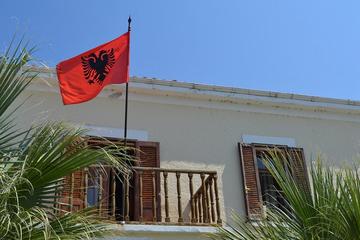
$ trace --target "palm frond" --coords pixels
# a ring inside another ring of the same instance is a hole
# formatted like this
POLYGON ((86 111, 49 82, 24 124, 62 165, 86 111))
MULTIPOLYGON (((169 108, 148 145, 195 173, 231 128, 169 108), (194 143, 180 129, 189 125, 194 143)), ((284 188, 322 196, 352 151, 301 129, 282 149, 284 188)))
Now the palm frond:
POLYGON ((102 166, 112 166, 120 172, 129 172, 128 168, 123 157, 123 150, 116 146, 95 149, 85 145, 84 130, 68 128, 62 124, 49 123, 34 132, 30 141, 23 145, 13 156, 6 159, 0 159, 0 182, 4 187, 0 192, 0 223, 4 227, 0 227, 0 233, 10 239, 20 239, 31 235, 31 239, 43 238, 48 239, 89 239, 97 234, 103 234, 107 228, 93 212, 86 210, 74 213, 56 214, 54 207, 57 203, 59 190, 64 177, 69 175, 75 171, 96 164, 102 166))
MULTIPOLYGON (((44 207, 49 206, 50 199, 56 199, 57 185, 64 177, 69 175, 75 171, 94 164, 103 165, 109 165, 121 172, 127 171, 127 166, 124 160, 116 156, 121 150, 117 146, 95 149, 86 146, 86 140, 82 137, 85 131, 68 128, 60 124, 48 124, 36 131, 32 137, 31 141, 26 144, 16 157, 19 162, 11 162, 11 167, 8 171, 15 171, 25 164, 26 170, 23 174, 22 177, 30 182, 31 186, 25 183, 17 185, 18 193, 21 193, 20 205, 29 208, 39 205, 44 207)), ((3 162, 4 166, 8 163, 3 162)))
POLYGON ((273 176, 280 187, 281 191, 287 202, 287 211, 273 206, 267 209, 267 218, 257 222, 248 222, 236 215, 232 216, 232 221, 225 227, 220 227, 218 233, 210 235, 211 239, 242 239, 246 240, 265 239, 269 240, 274 239, 283 239, 306 240, 310 239, 323 240, 349 240, 360 239, 360 184, 359 165, 356 164, 352 167, 344 167, 336 170, 325 165, 322 159, 318 159, 312 163, 309 171, 311 192, 300 183, 287 171, 289 162, 285 156, 277 155, 275 151, 270 153, 270 157, 264 161, 264 164, 273 176))
POLYGON ((110 166, 116 169, 120 174, 129 171, 126 163, 128 158, 124 150, 110 143, 105 147, 94 148, 86 145, 86 139, 83 138, 84 130, 72 128, 60 123, 45 123, 40 126, 36 126, 27 130, 19 130, 15 124, 14 118, 19 109, 21 102, 14 106, 14 102, 25 89, 36 75, 24 67, 31 59, 30 55, 34 49, 27 50, 27 46, 20 43, 14 47, 10 46, 6 52, 0 56, 0 187, 0 239, 89 239, 109 233, 109 226, 104 220, 99 218, 93 209, 87 209, 77 212, 58 213, 55 208, 58 200, 58 194, 64 178, 77 170, 96 164, 103 166, 110 166))
POLYGON ((13 46, 13 42, 8 48, 6 52, 0 55, 0 152, 4 151, 8 147, 14 144, 12 141, 24 133, 15 128, 14 119, 14 114, 18 108, 23 104, 21 103, 12 110, 8 109, 29 84, 36 75, 23 67, 31 61, 31 55, 35 49, 33 48, 28 49, 26 44, 24 45, 21 40, 17 45, 13 46))

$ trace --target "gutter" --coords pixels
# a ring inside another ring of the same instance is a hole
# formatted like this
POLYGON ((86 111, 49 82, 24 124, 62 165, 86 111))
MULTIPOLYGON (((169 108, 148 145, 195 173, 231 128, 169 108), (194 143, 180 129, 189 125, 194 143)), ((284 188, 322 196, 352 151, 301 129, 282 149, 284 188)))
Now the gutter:
MULTIPOLYGON (((310 96, 295 94, 264 91, 208 85, 156 79, 143 77, 131 77, 129 92, 135 94, 153 96, 173 97, 178 98, 200 100, 208 102, 215 102, 224 104, 228 104, 256 105, 262 107, 267 107, 284 109, 301 110, 316 112, 330 112, 343 114, 360 115, 360 101, 347 100, 341 99, 310 96)), ((39 73, 38 77, 29 89, 35 91, 59 92, 55 69, 39 68, 31 68, 34 72, 39 73)), ((107 97, 114 98, 121 97, 124 90, 124 85, 108 85, 101 93, 99 97, 107 97)))

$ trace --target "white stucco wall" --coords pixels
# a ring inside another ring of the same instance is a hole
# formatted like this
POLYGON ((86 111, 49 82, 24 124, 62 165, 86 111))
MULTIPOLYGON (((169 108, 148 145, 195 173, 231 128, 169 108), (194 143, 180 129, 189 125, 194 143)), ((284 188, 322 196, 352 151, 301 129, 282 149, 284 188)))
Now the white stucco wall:
MULTIPOLYGON (((232 209, 244 215, 244 201, 237 144, 244 134, 274 137, 281 137, 294 139, 298 147, 303 147, 308 161, 321 152, 332 162, 351 161, 359 151, 360 141, 360 107, 352 107, 351 114, 332 106, 332 110, 318 110, 300 106, 291 106, 285 107, 274 104, 264 104, 260 102, 245 101, 241 104, 231 101, 216 101, 211 98, 196 99, 197 95, 187 97, 172 94, 170 90, 159 95, 151 93, 151 85, 145 94, 130 85, 128 129, 145 132, 149 141, 160 142, 160 151, 161 167, 193 169, 206 169, 218 171, 221 202, 223 209, 222 216, 232 209)), ((63 106, 54 80, 53 87, 33 87, 31 91, 26 91, 28 96, 33 95, 27 101, 17 119, 21 125, 27 126, 32 123, 38 123, 46 119, 64 121, 79 124, 85 124, 102 127, 123 128, 124 120, 123 96, 118 94, 120 90, 104 92, 101 96, 89 102, 78 105, 63 106)), ((175 216, 176 209, 172 209, 175 216)))

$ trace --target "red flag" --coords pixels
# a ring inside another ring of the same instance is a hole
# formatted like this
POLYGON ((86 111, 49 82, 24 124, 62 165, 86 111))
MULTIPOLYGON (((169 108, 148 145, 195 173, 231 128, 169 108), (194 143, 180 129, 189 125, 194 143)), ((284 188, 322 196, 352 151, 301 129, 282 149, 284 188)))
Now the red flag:
POLYGON ((65 61, 60 62, 57 66, 57 74, 62 98, 65 105, 81 103, 90 100, 98 95, 104 86, 111 84, 119 84, 128 82, 129 78, 129 56, 130 32, 128 32, 113 40, 65 61))

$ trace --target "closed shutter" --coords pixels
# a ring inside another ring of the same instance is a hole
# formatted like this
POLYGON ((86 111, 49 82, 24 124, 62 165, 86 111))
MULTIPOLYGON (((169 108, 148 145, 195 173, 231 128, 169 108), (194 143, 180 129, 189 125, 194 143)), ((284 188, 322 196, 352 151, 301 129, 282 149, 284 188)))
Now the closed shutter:
POLYGON ((240 157, 242 174, 242 178, 244 186, 244 194, 246 210, 247 215, 250 220, 260 219, 262 215, 262 202, 260 186, 259 177, 257 167, 257 163, 256 159, 254 146, 250 145, 247 145, 240 143, 238 145, 240 157))
MULTIPOLYGON (((154 194, 153 185, 153 180, 152 173, 146 170, 143 174, 143 181, 142 183, 143 189, 142 193, 143 197, 143 221, 153 221, 153 193, 156 197, 156 205, 157 209, 156 213, 158 221, 161 221, 160 196, 160 177, 158 173, 156 173, 155 182, 156 187, 156 191, 154 194)), ((137 164, 141 167, 160 167, 159 148, 159 143, 155 142, 136 142, 138 160, 137 164)), ((138 196, 138 184, 139 180, 136 177, 135 187, 137 191, 136 195, 138 196)), ((138 207, 139 209, 138 201, 135 201, 136 203, 135 211, 137 212, 136 216, 138 216, 138 207)))
POLYGON ((306 163, 303 149, 301 148, 289 148, 287 149, 290 159, 291 173, 296 182, 306 191, 310 191, 309 184, 309 179, 308 179, 306 163))

